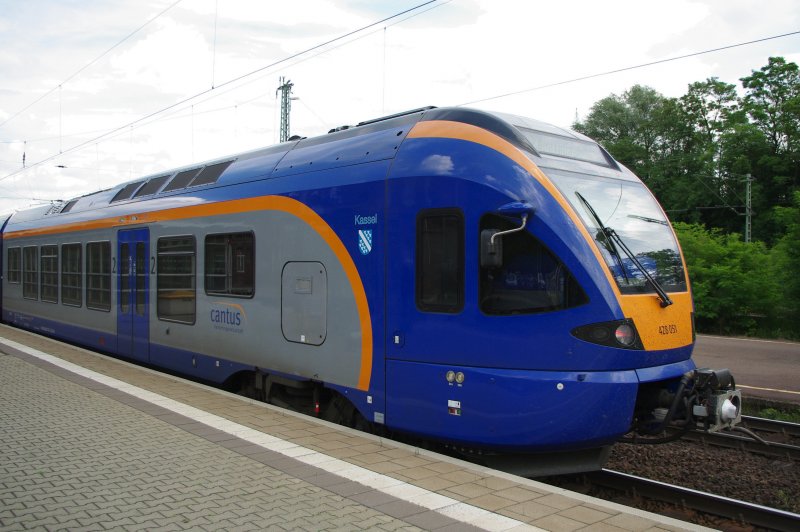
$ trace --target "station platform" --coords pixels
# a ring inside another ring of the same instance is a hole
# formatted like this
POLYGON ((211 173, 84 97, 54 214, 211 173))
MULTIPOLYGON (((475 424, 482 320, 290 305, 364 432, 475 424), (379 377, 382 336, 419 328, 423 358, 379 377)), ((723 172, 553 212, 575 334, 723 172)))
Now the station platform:
POLYGON ((643 531, 708 529, 571 492, 321 421, 5 326, 0 326, 0 530, 390 530, 546 530, 643 531))

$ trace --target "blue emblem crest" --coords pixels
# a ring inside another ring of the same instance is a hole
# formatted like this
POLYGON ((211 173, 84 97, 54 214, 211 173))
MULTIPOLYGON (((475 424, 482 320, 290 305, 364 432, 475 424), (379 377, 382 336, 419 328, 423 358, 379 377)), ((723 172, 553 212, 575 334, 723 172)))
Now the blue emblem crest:
POLYGON ((362 255, 366 255, 370 253, 372 249, 372 230, 370 229, 358 230, 359 244, 359 249, 362 255))

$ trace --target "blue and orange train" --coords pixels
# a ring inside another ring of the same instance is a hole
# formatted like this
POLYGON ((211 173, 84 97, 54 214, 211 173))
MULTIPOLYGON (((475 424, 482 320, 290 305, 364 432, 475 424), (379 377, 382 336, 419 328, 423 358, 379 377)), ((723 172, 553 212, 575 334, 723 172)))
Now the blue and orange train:
POLYGON ((344 423, 440 443, 518 472, 550 472, 598 468, 612 443, 631 430, 656 432, 669 425, 714 427, 735 422, 739 404, 725 378, 696 372, 691 356, 694 340, 692 299, 680 247, 664 213, 644 184, 596 143, 579 134, 530 119, 460 108, 424 108, 198 165, 165 172, 50 206, 14 213, 2 226, 2 319, 7 323, 238 390, 275 403, 290 405, 344 423))

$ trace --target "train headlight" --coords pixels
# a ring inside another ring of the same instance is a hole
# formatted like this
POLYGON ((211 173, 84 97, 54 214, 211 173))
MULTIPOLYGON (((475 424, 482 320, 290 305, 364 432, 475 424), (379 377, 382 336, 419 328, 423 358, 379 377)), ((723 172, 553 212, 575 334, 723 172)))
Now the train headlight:
POLYGON ((644 348, 632 319, 628 319, 589 324, 574 328, 570 333, 575 337, 581 340, 591 343, 611 347, 636 350, 643 350, 644 348))
POLYGON ((455 378, 457 384, 463 384, 464 380, 465 380, 465 374, 462 372, 457 372, 455 378))
POLYGON ((626 347, 632 347, 636 340, 636 333, 634 329, 630 324, 626 323, 622 323, 616 328, 614 333, 616 341, 622 345, 626 347))
POLYGON ((451 370, 446 372, 446 379, 448 383, 452 383, 456 380, 456 375, 454 371, 451 370))

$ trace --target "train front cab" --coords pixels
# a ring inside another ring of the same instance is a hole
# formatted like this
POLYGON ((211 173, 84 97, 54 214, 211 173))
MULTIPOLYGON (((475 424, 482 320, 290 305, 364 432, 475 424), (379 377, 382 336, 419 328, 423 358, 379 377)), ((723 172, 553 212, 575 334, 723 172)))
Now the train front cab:
MULTIPOLYGON (((648 195, 648 210, 620 210, 619 215, 672 241, 670 252, 658 256, 665 275, 676 277, 668 287, 673 305, 663 306, 627 258, 607 261, 583 217, 577 195, 569 199, 531 159, 502 138, 467 124, 441 121, 417 124, 398 155, 388 186, 387 231, 387 419, 394 429, 421 432, 468 452, 486 453, 486 462, 520 472, 551 473, 598 468, 605 461, 609 446, 631 428, 638 396, 674 386, 694 366, 690 358, 692 346, 691 299, 675 237, 649 191, 629 172, 609 167, 583 175, 590 189, 610 174, 612 187, 630 187, 636 193, 616 195, 636 202, 648 195), (504 256, 495 268, 485 256, 494 233, 504 256), (613 268, 621 262, 632 288, 625 294, 617 285, 613 268), (517 259, 527 263, 527 267, 513 265, 517 259)), ((562 169, 563 182, 577 174, 562 169)))

